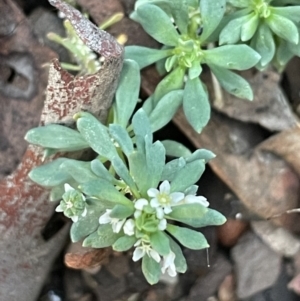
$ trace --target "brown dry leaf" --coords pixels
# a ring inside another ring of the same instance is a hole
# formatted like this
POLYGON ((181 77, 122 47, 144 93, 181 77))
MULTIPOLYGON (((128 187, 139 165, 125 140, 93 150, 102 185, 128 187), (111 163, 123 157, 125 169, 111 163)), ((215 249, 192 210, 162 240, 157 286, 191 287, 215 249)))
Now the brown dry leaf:
MULTIPOLYGON (((287 99, 279 85, 280 78, 279 74, 271 70, 267 70, 262 72, 257 72, 253 75, 249 72, 244 72, 243 76, 251 85, 254 96, 254 101, 248 101, 235 97, 221 89, 222 99, 213 101, 214 108, 227 115, 240 121, 256 123, 271 131, 280 131, 288 129, 296 125, 299 121, 298 117, 292 112, 290 105, 287 99)), ((209 84, 210 95, 217 95, 209 84)))
POLYGON ((74 269, 85 269, 94 268, 99 266, 107 262, 108 257, 111 253, 111 250, 107 248, 103 249, 97 249, 82 247, 82 241, 77 243, 72 243, 69 248, 66 254, 65 253, 64 261, 67 266, 74 269))
MULTIPOLYGON (((250 150, 256 144, 250 141, 258 137, 255 131, 251 133, 251 127, 229 119, 218 114, 212 114, 212 117, 208 125, 200 135, 195 132, 187 122, 182 111, 175 116, 174 120, 177 125, 193 143, 198 148, 208 148, 216 154, 216 158, 210 161, 210 165, 216 174, 222 179, 244 204, 245 206, 258 215, 264 218, 268 218, 289 209, 295 208, 298 202, 300 183, 298 177, 288 164, 284 160, 269 152, 259 149, 250 150)), ((283 216, 271 220, 276 224, 284 226, 294 230, 299 229, 299 220, 291 215, 289 217, 283 216)))

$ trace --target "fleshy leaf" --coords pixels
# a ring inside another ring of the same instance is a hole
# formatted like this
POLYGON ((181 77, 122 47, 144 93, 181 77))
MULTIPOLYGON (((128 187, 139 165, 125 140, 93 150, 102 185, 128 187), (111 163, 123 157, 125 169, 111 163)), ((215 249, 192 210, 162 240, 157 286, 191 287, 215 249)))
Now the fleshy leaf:
POLYGON ((136 61, 138 64, 140 69, 142 69, 147 66, 152 64, 169 56, 172 54, 172 50, 168 49, 153 49, 145 47, 139 46, 126 46, 125 49, 125 59, 130 59, 136 61))
MULTIPOLYGON (((300 6, 289 6, 285 7, 271 7, 270 9, 273 14, 276 14, 286 18, 296 23, 299 23, 300 21, 300 6)), ((299 5, 299 2, 298 3, 299 5)))
POLYGON ((120 146, 127 157, 128 156, 133 152, 133 144, 131 139, 128 133, 125 128, 117 124, 110 124, 109 127, 109 131, 111 135, 120 146))
POLYGON ((123 219, 128 217, 132 215, 134 211, 134 207, 130 207, 122 205, 115 205, 110 213, 110 217, 112 218, 123 219))
POLYGON ((202 42, 203 41, 204 41, 209 37, 219 24, 222 19, 225 12, 226 6, 226 0, 213 0, 215 1, 207 0, 201 0, 200 2, 200 6, 201 18, 203 27, 203 31, 200 38, 202 42))
POLYGON ((171 191, 174 192, 182 192, 193 184, 197 182, 200 178, 205 169, 205 165, 203 160, 195 160, 195 161, 188 163, 181 169, 177 172, 171 183, 171 191))
POLYGON ((197 149, 196 151, 191 154, 191 155, 186 158, 186 161, 187 163, 192 162, 196 160, 204 160, 205 164, 206 163, 212 159, 216 157, 216 156, 212 151, 205 149, 197 149))
POLYGON ((183 100, 183 90, 176 90, 168 93, 161 99, 160 100, 150 115, 149 118, 151 125, 153 133, 154 132, 160 129, 168 123, 169 123, 181 105, 183 100))
POLYGON ((112 203, 119 204, 133 208, 133 206, 132 202, 128 199, 121 193, 109 182, 103 179, 98 179, 93 181, 92 181, 82 184, 79 186, 81 191, 87 195, 88 195, 97 199, 102 200, 108 201, 112 203))
POLYGON ((172 14, 174 18, 175 22, 175 23, 178 27, 179 30, 181 34, 187 34, 187 28, 189 20, 188 9, 187 1, 185 0, 172 0, 171 5, 172 3, 172 14))
POLYGON ((259 63, 261 66, 265 66, 269 63, 270 63, 274 56, 275 52, 275 44, 272 32, 271 31, 268 26, 264 23, 262 23, 259 27, 257 32, 253 38, 250 44, 252 48, 256 50, 261 56, 261 59, 259 63))
POLYGON ((97 176, 106 180, 110 182, 114 181, 114 177, 112 175, 103 164, 100 160, 100 159, 97 158, 92 161, 91 162, 91 169, 97 176))
POLYGON ((261 57, 258 53, 248 46, 246 45, 227 45, 219 47, 212 49, 204 51, 205 55, 205 61, 207 64, 211 64, 228 69, 243 70, 249 69, 257 64, 261 57))
POLYGON ((132 248, 136 241, 137 240, 135 236, 129 236, 125 235, 117 239, 113 245, 112 246, 113 250, 120 252, 128 251, 128 250, 132 248))
POLYGON ((168 235, 168 238, 170 243, 170 247, 172 251, 175 255, 175 258, 174 263, 176 267, 176 271, 180 273, 185 273, 187 269, 187 265, 186 260, 179 245, 168 235))
POLYGON ((176 141, 170 140, 163 140, 165 141, 161 141, 164 146, 166 150, 166 154, 167 156, 178 157, 187 157, 191 155, 191 151, 186 147, 182 144, 176 141))
POLYGON ((151 245, 155 251, 156 250, 160 255, 164 256, 168 255, 170 251, 170 246, 168 238, 162 231, 158 231, 150 235, 150 239, 151 245))
POLYGON ((121 71, 120 79, 117 90, 115 96, 115 108, 117 123, 124 127, 126 127, 131 116, 136 106, 138 100, 140 87, 140 79, 139 66, 135 61, 131 60, 125 60, 123 66, 122 73, 121 71))
POLYGON ((254 13, 250 15, 251 17, 250 19, 245 22, 244 23, 241 28, 241 40, 243 41, 247 41, 251 39, 254 35, 258 27, 259 23, 259 18, 257 14, 254 13))
POLYGON ((266 20, 266 21, 268 25, 275 34, 284 39, 292 43, 297 44, 298 44, 299 40, 299 34, 296 25, 290 20, 280 15, 275 14, 271 14, 266 20))
POLYGON ((178 41, 179 35, 174 26, 170 18, 163 10, 156 6, 151 4, 145 4, 137 7, 137 12, 139 19, 140 23, 146 32, 156 40, 161 43, 165 45, 172 46, 176 46, 178 41))
POLYGON ((192 80, 188 78, 184 90, 183 103, 183 107, 185 115, 188 121, 197 132, 200 133, 202 129, 206 126, 210 118, 210 113, 211 111, 207 93, 204 90, 199 78, 196 78, 192 80))
POLYGON ((216 66, 212 64, 208 65, 211 69, 211 70, 216 77, 220 84, 225 90, 231 94, 236 96, 237 97, 246 99, 251 100, 253 100, 253 93, 250 84, 243 78, 237 74, 227 69, 216 66))
POLYGON ((198 225, 202 225, 201 219, 204 218, 205 214, 207 213, 209 209, 197 203, 193 203, 195 204, 186 204, 175 206, 172 207, 172 211, 168 216, 168 218, 184 223, 193 227, 201 227, 198 225))
POLYGON ((62 164, 69 159, 63 158, 59 158, 53 161, 37 167, 33 169, 29 172, 29 176, 31 180, 42 186, 47 187, 53 187, 62 184, 66 183, 68 180, 72 178, 70 174, 60 169, 61 164, 62 164))
POLYGON ((160 264, 153 259, 154 258, 147 256, 149 255, 145 255, 142 260, 142 271, 147 281, 152 285, 158 283, 159 279, 160 279, 161 271, 160 264))
POLYGON ((168 224, 167 229, 168 232, 173 236, 184 246, 190 249, 195 250, 200 250, 206 248, 210 247, 209 246, 205 237, 203 234, 194 230, 191 230, 187 228, 179 227, 174 225, 168 224))
POLYGON ((96 231, 99 226, 99 217, 104 213, 105 209, 105 207, 99 202, 94 200, 92 201, 88 201, 87 206, 87 213, 85 217, 80 216, 77 222, 72 224, 70 231, 70 234, 72 242, 76 242, 79 241, 88 235, 96 231))
POLYGON ((84 138, 89 144, 93 150, 102 156, 106 158, 111 160, 113 157, 118 155, 115 147, 108 133, 107 127, 102 124, 91 114, 87 112, 79 112, 74 117, 77 121, 77 127, 80 132, 84 138))
POLYGON ((118 238, 119 238, 124 234, 120 233, 114 233, 111 224, 105 224, 100 226, 99 226, 98 230, 94 232, 84 239, 83 244, 84 247, 101 248, 109 247, 110 246, 114 244, 118 238))
POLYGON ((89 147, 89 145, 84 139, 79 132, 76 131, 65 126, 60 125, 56 124, 52 124, 41 127, 34 128, 28 131, 25 137, 25 140, 32 144, 41 146, 45 148, 58 149, 62 151, 72 151, 84 149, 89 147))

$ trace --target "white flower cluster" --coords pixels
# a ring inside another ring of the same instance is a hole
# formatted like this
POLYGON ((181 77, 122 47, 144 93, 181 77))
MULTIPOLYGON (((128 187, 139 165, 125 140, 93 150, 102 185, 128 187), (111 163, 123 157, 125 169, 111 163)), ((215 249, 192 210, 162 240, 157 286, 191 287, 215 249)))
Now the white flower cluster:
MULTIPOLYGON (((149 197, 149 200, 142 198, 134 201, 135 212, 134 213, 134 218, 122 219, 122 220, 110 217, 111 209, 106 209, 106 211, 99 219, 99 224, 106 224, 110 223, 112 226, 113 232, 118 233, 123 229, 124 233, 129 236, 135 235, 135 231, 136 225, 135 220, 139 218, 148 208, 152 209, 158 221, 157 229, 161 231, 165 230, 167 226, 167 222, 165 215, 172 213, 172 207, 184 204, 198 203, 206 207, 209 205, 205 197, 196 195, 191 193, 171 192, 171 187, 169 182, 165 180, 160 184, 159 189, 153 188, 148 189, 147 193, 149 197)), ((152 248, 149 240, 141 238, 134 245, 135 249, 133 253, 133 261, 137 261, 146 255, 153 258, 157 262, 161 262, 161 258, 158 252, 152 248)), ((176 275, 176 271, 174 262, 175 258, 175 254, 171 251, 167 256, 163 256, 162 265, 161 269, 163 274, 167 271, 170 276, 174 277, 176 275)))

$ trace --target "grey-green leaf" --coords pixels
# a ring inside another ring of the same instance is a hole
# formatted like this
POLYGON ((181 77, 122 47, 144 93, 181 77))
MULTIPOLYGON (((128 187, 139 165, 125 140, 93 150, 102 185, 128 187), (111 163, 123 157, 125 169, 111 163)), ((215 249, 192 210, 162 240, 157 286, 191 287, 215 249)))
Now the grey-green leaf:
POLYGON ((120 125, 116 124, 110 124, 109 127, 109 132, 114 140, 119 144, 122 150, 125 154, 127 156, 129 156, 133 151, 133 144, 131 139, 128 133, 125 128, 120 125))
POLYGON ((168 237, 161 231, 157 231, 150 235, 150 242, 153 249, 157 251, 160 255, 165 256, 169 254, 170 250, 170 246, 168 237))
POLYGON ((147 66, 152 64, 169 56, 172 54, 172 49, 162 49, 158 50, 140 46, 126 46, 125 49, 125 59, 130 59, 136 61, 138 64, 140 69, 142 69, 147 66))
POLYGON ((161 271, 160 264, 153 259, 154 258, 147 256, 149 255, 145 255, 142 260, 142 271, 147 281, 152 285, 158 283, 159 279, 160 279, 161 271))
POLYGON ((115 96, 116 117, 117 121, 121 126, 126 127, 131 116, 136 106, 138 100, 140 87, 140 77, 139 66, 135 61, 126 59, 124 62, 122 71, 120 76, 120 80, 118 86, 115 96))
POLYGON ((139 21, 146 32, 155 39, 159 42, 165 45, 172 46, 176 46, 178 41, 179 35, 174 26, 170 18, 162 9, 155 5, 149 4, 145 4, 138 7, 137 12, 139 19, 139 21))
POLYGON ((114 206, 111 212, 110 213, 110 217, 112 218, 123 219, 127 218, 132 215, 134 211, 134 207, 130 207, 118 204, 119 205, 114 206))
POLYGON ((299 40, 299 34, 296 25, 290 20, 280 15, 276 14, 271 14, 266 20, 266 21, 268 25, 275 34, 284 39, 292 43, 297 44, 298 44, 299 40))
POLYGON ((151 123, 152 131, 154 132, 160 129, 168 123, 169 123, 181 105, 183 100, 183 90, 176 90, 170 92, 163 96, 163 98, 159 101, 154 109, 151 113, 149 117, 150 123, 151 123))
POLYGON ((208 96, 202 85, 199 78, 192 79, 192 80, 188 78, 184 88, 183 105, 184 112, 186 117, 188 121, 199 134, 207 124, 210 118, 210 114, 211 110, 210 108, 210 104, 208 100, 208 96))
POLYGON ((123 235, 122 233, 114 233, 111 224, 107 224, 103 225, 100 225, 97 231, 94 232, 87 237, 85 239, 83 242, 83 246, 86 247, 99 248, 103 248, 108 247, 114 244, 117 239, 123 235))
POLYGON ((200 6, 201 18, 203 27, 203 31, 200 38, 202 42, 203 41, 204 41, 209 37, 219 24, 222 19, 226 9, 226 0, 213 0, 215 1, 207 0, 201 0, 200 2, 200 6))
POLYGON ((216 66, 212 64, 209 65, 209 66, 211 70, 216 77, 220 84, 226 91, 235 96, 241 98, 251 100, 253 100, 253 93, 250 84, 243 78, 237 74, 227 69, 216 66))
POLYGON ((194 230, 190 230, 190 229, 168 224, 167 229, 168 232, 173 236, 184 246, 191 249, 195 250, 199 250, 210 247, 209 246, 209 244, 208 244, 206 239, 203 234, 194 230))
POLYGON ((179 245, 168 235, 169 241, 170 243, 170 247, 172 251, 175 255, 175 259, 174 262, 176 269, 177 272, 181 273, 185 273, 187 269, 187 265, 186 260, 179 245))
POLYGON ((60 125, 56 124, 52 124, 41 127, 34 128, 28 131, 25 137, 25 140, 32 144, 41 146, 45 148, 58 149, 62 151, 72 151, 84 149, 89 147, 89 145, 84 139, 79 132, 76 131, 65 126, 60 125))
POLYGON ((129 251, 127 250, 131 249, 137 240, 135 236, 129 236, 125 235, 117 239, 113 245, 112 246, 113 250, 120 252, 129 251))
POLYGON ((110 160, 115 156, 118 156, 116 149, 112 141, 110 136, 109 136, 107 127, 102 124, 91 114, 87 112, 80 112, 75 115, 75 119, 77 120, 77 127, 80 132, 84 138, 89 144, 93 150, 102 156, 110 160))
POLYGON ((227 45, 219 47, 213 49, 205 50, 204 53, 204 59, 207 64, 211 64, 228 69, 243 70, 249 69, 257 64, 261 57, 258 53, 248 46, 246 45, 227 45))
POLYGON ((184 145, 176 141, 170 140, 163 140, 165 141, 161 141, 164 146, 166 150, 166 154, 167 156, 178 157, 187 157, 191 155, 192 154, 190 150, 184 145))

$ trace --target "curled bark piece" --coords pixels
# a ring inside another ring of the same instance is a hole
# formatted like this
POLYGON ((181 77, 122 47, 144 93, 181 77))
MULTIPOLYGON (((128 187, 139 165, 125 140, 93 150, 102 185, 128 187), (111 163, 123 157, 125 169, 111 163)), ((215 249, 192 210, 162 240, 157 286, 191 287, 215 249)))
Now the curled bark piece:
MULTIPOLYGON (((26 301, 35 301, 55 258, 62 248, 68 232, 68 225, 64 226, 59 232, 46 241, 42 233, 53 212, 53 204, 48 201, 48 192, 30 181, 27 175, 32 168, 41 164, 42 153, 40 148, 33 146, 29 146, 20 164, 14 173, 3 179, 0 183, 0 300, 13 301, 19 300, 26 301)), ((74 77, 62 70, 57 60, 52 61, 46 99, 42 113, 41 124, 63 122, 70 123, 73 113, 82 110, 87 110, 97 116, 104 122, 111 103, 117 84, 123 60, 123 48, 109 35, 101 31, 97 34, 98 29, 82 17, 79 12, 73 10, 60 1, 51 1, 64 9, 65 14, 72 18, 73 23, 78 21, 78 28, 84 41, 95 50, 105 57, 104 63, 96 74, 83 77, 74 77)), ((0 7, 8 3, 17 13, 21 14, 10 0, 6 1, 0 0, 0 7)), ((21 26, 28 26, 26 22, 21 26)))

